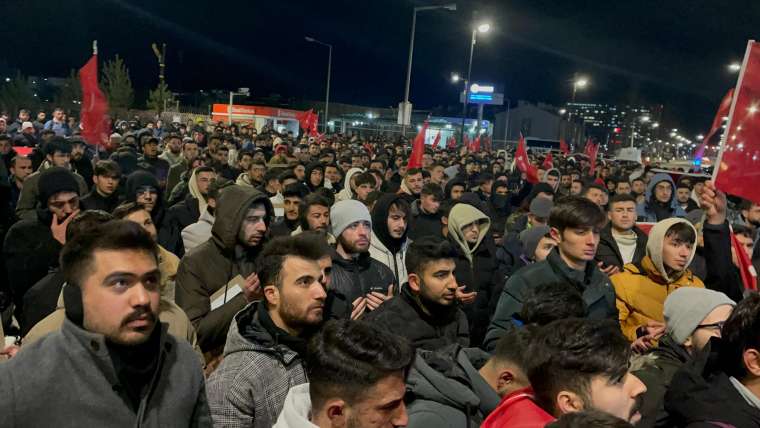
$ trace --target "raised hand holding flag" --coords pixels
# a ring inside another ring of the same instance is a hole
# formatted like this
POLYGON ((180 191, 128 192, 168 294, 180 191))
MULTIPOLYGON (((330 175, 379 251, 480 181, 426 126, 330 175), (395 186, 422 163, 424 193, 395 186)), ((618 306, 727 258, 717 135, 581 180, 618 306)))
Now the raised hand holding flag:
POLYGON ((519 170, 527 175, 527 181, 533 184, 537 183, 540 181, 538 177, 537 168, 530 163, 527 153, 526 144, 523 136, 521 134, 515 156, 515 163, 519 170))

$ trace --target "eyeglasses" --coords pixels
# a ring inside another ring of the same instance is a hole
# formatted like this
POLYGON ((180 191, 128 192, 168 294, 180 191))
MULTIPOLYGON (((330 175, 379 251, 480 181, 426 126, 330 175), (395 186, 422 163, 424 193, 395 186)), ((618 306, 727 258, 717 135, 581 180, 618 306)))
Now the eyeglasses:
POLYGON ((719 322, 708 324, 703 324, 699 325, 695 328, 700 329, 722 330, 723 327, 725 323, 725 321, 721 321, 719 322))

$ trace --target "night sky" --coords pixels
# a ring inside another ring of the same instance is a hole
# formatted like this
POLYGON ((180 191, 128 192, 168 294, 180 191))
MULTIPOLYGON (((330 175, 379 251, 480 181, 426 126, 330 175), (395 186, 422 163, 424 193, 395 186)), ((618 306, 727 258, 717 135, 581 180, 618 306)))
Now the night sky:
MULTIPOLYGON (((439 4, 447 1, 376 0, 334 1, 215 1, 31 0, 6 6, 0 18, 0 31, 5 45, 3 62, 29 75, 66 76, 69 69, 80 67, 89 56, 91 39, 99 39, 101 60, 118 54, 124 58, 136 88, 143 91, 157 84, 157 65, 149 43, 167 42, 167 82, 173 91, 187 92, 200 89, 248 87, 259 96, 275 93, 298 98, 323 99, 327 49, 304 41, 305 34, 334 45, 332 101, 383 107, 394 106, 402 99, 412 10, 415 5, 439 4)), ((431 11, 418 14, 411 98, 416 107, 456 106, 459 87, 449 83, 451 71, 465 71, 473 10, 492 23, 492 31, 478 40, 473 67, 473 81, 494 82, 510 98, 561 104, 570 98, 572 76, 575 71, 590 76, 593 85, 578 96, 578 101, 620 103, 665 104, 667 121, 697 133, 707 131, 719 99, 736 80, 725 65, 742 57, 747 39, 760 37, 760 1, 637 0, 633 1, 502 0, 482 1, 456 1, 457 11, 431 11)))

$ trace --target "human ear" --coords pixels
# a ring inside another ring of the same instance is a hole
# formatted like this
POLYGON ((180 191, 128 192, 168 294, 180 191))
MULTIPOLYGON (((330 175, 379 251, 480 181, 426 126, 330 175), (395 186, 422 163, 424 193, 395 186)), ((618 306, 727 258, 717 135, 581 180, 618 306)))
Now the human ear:
POLYGON ((568 391, 563 390, 558 393, 556 398, 556 402, 555 404, 558 410, 560 415, 563 414, 577 412, 584 410, 584 404, 580 397, 575 393, 568 391))

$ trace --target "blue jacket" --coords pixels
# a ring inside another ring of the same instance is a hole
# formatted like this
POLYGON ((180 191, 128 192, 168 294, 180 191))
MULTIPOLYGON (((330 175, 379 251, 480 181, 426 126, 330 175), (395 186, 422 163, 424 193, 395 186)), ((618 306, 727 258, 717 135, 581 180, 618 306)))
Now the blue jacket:
POLYGON ((665 218, 658 219, 654 207, 651 205, 654 204, 654 189, 657 184, 661 182, 666 181, 670 183, 672 189, 670 203, 670 215, 667 217, 686 217, 686 212, 679 205, 675 196, 676 191, 676 187, 674 182, 668 173, 657 173, 651 180, 647 187, 645 194, 645 202, 637 205, 637 217, 639 222, 656 222, 665 218))

